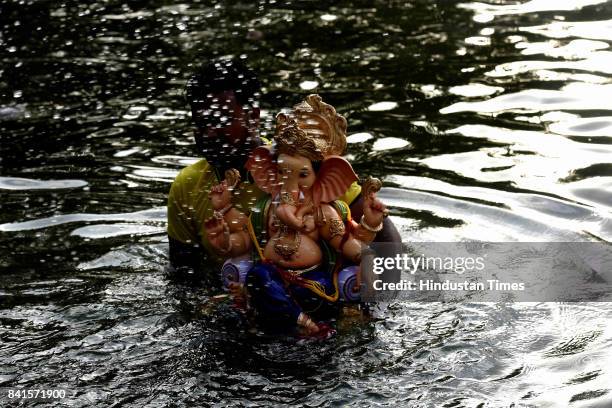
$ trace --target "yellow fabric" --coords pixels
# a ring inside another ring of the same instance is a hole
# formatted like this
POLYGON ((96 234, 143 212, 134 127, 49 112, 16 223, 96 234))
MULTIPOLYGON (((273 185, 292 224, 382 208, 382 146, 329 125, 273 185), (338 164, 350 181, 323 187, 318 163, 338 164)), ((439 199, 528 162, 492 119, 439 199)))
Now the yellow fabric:
POLYGON ((349 188, 344 195, 339 198, 339 200, 341 200, 350 205, 351 205, 361 192, 361 187, 357 182, 353 182, 353 183, 349 188))
MULTIPOLYGON (((208 195, 212 186, 219 183, 212 166, 203 159, 182 170, 175 179, 171 187, 168 199, 168 223, 167 230, 170 237, 186 244, 201 245, 207 253, 213 254, 212 248, 209 243, 203 229, 205 220, 212 216, 213 210, 208 195)), ((240 185, 238 195, 233 201, 237 209, 248 215, 258 198, 266 194, 252 184, 244 180, 240 185)))
POLYGON ((307 288, 320 297, 330 302, 335 302, 339 299, 338 281, 340 266, 341 265, 340 258, 338 258, 334 266, 332 273, 332 280, 334 287, 335 292, 331 295, 327 295, 325 291, 325 287, 319 282, 314 280, 303 279, 303 287, 307 288))

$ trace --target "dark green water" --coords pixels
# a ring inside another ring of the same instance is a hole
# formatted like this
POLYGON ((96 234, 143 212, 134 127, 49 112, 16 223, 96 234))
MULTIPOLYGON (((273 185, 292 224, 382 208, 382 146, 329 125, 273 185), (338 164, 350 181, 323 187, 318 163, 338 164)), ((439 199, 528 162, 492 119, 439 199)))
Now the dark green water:
POLYGON ((71 396, 58 403, 69 406, 172 406, 203 405, 402 406, 425 407, 612 406, 612 306, 608 304, 478 304, 474 303, 396 304, 376 311, 381 318, 368 324, 343 326, 335 339, 323 344, 297 344, 291 340, 247 337, 196 311, 211 293, 166 281, 165 199, 176 171, 195 160, 183 92, 193 62, 224 54, 245 55, 264 83, 265 132, 271 129, 274 114, 316 91, 349 119, 349 155, 359 173, 383 177, 387 186, 382 194, 405 241, 480 239, 499 241, 612 241, 612 4, 597 0, 476 3, 451 1, 277 2, 172 3, 167 1, 99 2, 4 1, 0 1, 0 153, 0 388, 65 388, 71 396))

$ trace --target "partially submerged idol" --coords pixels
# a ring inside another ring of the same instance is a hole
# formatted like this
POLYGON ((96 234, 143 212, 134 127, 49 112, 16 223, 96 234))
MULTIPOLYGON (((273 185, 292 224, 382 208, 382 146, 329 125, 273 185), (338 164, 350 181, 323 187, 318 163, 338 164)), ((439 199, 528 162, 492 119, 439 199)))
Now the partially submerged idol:
MULTIPOLYGON (((252 152, 246 166, 258 187, 267 194, 257 205, 246 223, 243 214, 235 214, 225 222, 241 228, 225 228, 222 234, 229 238, 227 247, 220 247, 220 255, 229 254, 234 257, 225 263, 224 272, 225 282, 236 295, 240 292, 236 287, 246 283, 250 307, 255 313, 259 324, 268 329, 287 331, 299 328, 308 335, 325 336, 332 332, 328 325, 314 322, 334 318, 338 303, 358 300, 359 276, 358 272, 362 249, 373 240, 377 232, 382 229, 385 207, 376 197, 381 181, 369 178, 361 188, 364 201, 362 218, 359 224, 351 219, 349 206, 340 199, 354 184, 358 178, 349 162, 341 156, 346 147, 347 121, 317 95, 309 95, 303 102, 295 106, 291 112, 278 114, 273 146, 260 146, 252 152), (234 244, 244 249, 241 254, 234 250, 234 244), (251 243, 244 242, 248 233, 251 243)), ((211 238, 211 242, 219 238, 218 234, 211 238)))

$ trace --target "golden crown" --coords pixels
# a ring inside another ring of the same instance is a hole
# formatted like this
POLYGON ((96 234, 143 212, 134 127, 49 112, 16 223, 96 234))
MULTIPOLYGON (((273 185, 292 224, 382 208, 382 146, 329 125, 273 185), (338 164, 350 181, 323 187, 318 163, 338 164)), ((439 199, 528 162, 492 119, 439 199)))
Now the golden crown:
POLYGON ((298 144, 308 151, 309 155, 322 156, 320 160, 325 156, 334 155, 342 155, 346 147, 346 138, 347 122, 345 118, 337 113, 334 107, 323 102, 321 97, 316 94, 311 94, 303 101, 294 107, 290 114, 279 113, 276 118, 277 119, 275 139, 279 145, 298 144), (313 153, 311 149, 316 149, 319 153, 313 153), (305 141, 309 138, 313 143, 305 141), (306 149, 306 145, 311 146, 306 149))
POLYGON ((283 153, 291 155, 299 155, 307 158, 312 161, 321 161, 324 157, 324 151, 328 148, 324 140, 312 137, 303 130, 299 128, 295 120, 290 118, 280 133, 275 136, 276 146, 278 153, 283 153))

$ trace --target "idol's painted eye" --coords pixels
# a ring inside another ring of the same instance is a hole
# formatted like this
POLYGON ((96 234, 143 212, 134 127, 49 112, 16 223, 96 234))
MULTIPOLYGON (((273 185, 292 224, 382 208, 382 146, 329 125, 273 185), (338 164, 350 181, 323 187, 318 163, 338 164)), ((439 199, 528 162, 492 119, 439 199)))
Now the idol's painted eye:
POLYGON ((309 174, 310 174, 308 170, 302 170, 299 175, 300 178, 305 178, 309 176, 309 174))

